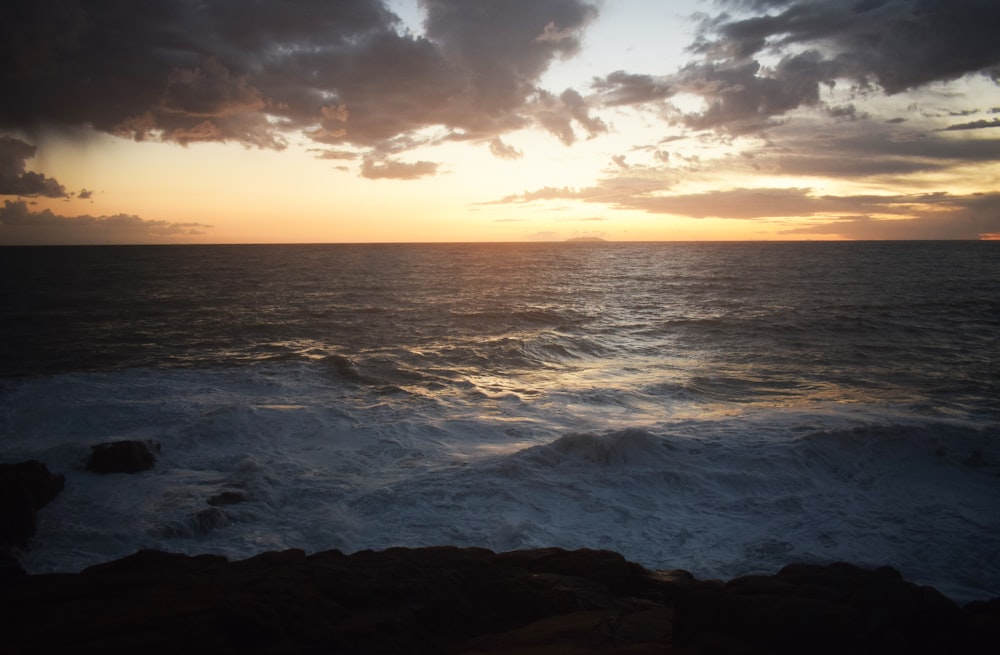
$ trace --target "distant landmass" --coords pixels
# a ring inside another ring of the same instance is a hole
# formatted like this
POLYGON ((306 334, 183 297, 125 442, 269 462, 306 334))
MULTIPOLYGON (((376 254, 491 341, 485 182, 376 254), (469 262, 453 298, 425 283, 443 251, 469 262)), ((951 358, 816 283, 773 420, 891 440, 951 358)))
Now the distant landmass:
POLYGON ((578 242, 596 243, 607 242, 603 238, 591 236, 581 236, 572 238, 565 240, 568 242, 578 242))

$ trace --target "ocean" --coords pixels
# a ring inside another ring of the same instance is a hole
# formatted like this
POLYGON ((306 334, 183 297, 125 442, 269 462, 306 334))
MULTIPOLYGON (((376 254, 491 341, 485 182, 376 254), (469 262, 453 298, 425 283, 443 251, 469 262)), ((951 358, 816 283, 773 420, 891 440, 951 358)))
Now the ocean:
POLYGON ((146 548, 241 558, 280 548, 357 550, 447 544, 504 550, 550 546, 612 549, 649 568, 684 568, 704 579, 773 572, 788 562, 842 562, 894 568, 961 601, 1000 596, 1000 244, 988 242, 797 242, 793 243, 615 243, 58 247, 0 249, 0 462, 39 459, 67 478, 65 491, 41 513, 39 531, 24 562, 30 572, 74 571, 146 548), (154 440, 161 448, 154 471, 100 476, 82 469, 92 444, 123 439, 154 440))

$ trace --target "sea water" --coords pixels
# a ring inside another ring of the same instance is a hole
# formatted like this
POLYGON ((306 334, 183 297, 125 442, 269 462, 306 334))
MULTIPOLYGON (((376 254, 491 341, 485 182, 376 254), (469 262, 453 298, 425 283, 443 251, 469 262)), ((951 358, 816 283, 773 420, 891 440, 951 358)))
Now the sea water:
POLYGON ((620 243, 0 248, 0 461, 40 460, 67 478, 65 491, 46 509, 24 565, 32 572, 73 571, 145 548, 245 557, 270 549, 341 550, 448 544, 504 550, 546 546, 610 548, 649 568, 684 568, 709 579, 772 571, 792 561, 889 565, 962 601, 1000 595, 1000 244, 984 242, 856 242, 852 243, 620 243), (138 474, 94 475, 83 468, 92 444, 123 439, 155 440, 161 448, 154 470, 138 474))

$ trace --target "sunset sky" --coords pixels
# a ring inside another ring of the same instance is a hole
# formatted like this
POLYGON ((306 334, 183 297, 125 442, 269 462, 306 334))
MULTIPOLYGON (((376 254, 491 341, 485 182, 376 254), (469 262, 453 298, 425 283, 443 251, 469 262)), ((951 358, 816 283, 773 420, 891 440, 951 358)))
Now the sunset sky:
POLYGON ((0 244, 52 243, 525 241, 596 237, 612 240, 819 239, 1000 239, 1000 2, 993 0, 245 0, 3 0, 0 11, 0 244))

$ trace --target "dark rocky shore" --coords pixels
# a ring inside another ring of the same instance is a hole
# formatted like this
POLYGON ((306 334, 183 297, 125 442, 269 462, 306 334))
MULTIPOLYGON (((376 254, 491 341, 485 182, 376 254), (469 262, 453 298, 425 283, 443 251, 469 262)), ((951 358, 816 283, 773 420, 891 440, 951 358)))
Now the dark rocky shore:
POLYGON ((612 552, 539 549, 497 554, 486 550, 443 547, 360 552, 349 556, 333 550, 308 556, 300 551, 273 552, 235 563, 216 556, 189 556, 147 551, 74 574, 28 575, 9 573, 0 580, 1 653, 564 653, 1000 653, 1000 600, 960 608, 935 590, 906 583, 892 569, 864 570, 843 563, 826 566, 791 565, 773 576, 745 577, 726 582, 698 581, 684 572, 650 572, 612 552))
POLYGON ((27 575, 17 567, 16 558, 34 532, 35 513, 61 489, 63 480, 36 462, 0 467, 0 544, 8 555, 0 567, 0 655, 39 653, 407 653, 528 653, 831 654, 1000 653, 1000 599, 959 606, 932 588, 910 584, 891 568, 866 570, 848 564, 790 565, 771 576, 749 576, 727 581, 698 581, 685 571, 649 571, 610 551, 539 549, 503 553, 448 547, 359 552, 348 556, 335 550, 308 555, 298 550, 266 553, 244 561, 146 551, 73 574, 27 575))

